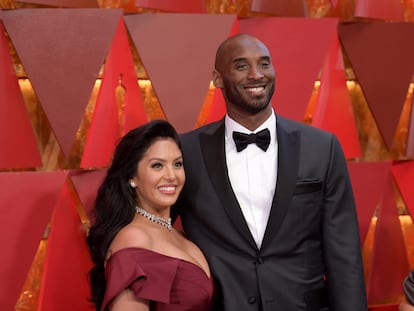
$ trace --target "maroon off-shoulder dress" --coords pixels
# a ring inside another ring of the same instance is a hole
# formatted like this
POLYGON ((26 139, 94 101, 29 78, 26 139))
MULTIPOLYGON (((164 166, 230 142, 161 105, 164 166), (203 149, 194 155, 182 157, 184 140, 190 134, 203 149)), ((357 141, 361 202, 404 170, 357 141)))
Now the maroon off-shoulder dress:
POLYGON ((114 253, 107 262, 105 271, 107 283, 106 292, 101 310, 105 310, 105 307, 120 293, 127 288, 131 289, 138 298, 150 300, 151 311, 209 311, 211 307, 211 301, 213 293, 213 282, 200 267, 190 262, 180 259, 168 256, 147 249, 139 248, 125 248, 114 253))

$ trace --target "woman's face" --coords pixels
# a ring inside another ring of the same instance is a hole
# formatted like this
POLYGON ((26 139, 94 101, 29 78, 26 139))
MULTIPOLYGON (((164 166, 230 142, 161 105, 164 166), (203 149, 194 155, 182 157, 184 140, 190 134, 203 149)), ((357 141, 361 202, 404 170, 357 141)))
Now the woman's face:
POLYGON ((169 207, 175 203, 183 187, 185 180, 185 174, 183 164, 183 160, 181 152, 174 140, 166 138, 163 138, 156 141, 151 145, 138 164, 137 169, 136 176, 132 179, 137 187, 136 189, 139 207, 143 208, 149 211, 157 211, 169 207))

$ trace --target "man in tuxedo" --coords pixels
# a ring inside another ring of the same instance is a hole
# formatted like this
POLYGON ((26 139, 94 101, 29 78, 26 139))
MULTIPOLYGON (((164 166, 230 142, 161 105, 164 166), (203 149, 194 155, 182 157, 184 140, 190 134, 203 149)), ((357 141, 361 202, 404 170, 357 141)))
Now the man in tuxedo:
POLYGON ((403 288, 404 296, 402 301, 399 306, 399 310, 402 311, 414 311, 414 270, 411 270, 404 280, 403 283, 403 288))
POLYGON ((342 149, 334 135, 304 124, 285 119, 275 113, 270 102, 275 88, 275 73, 268 48, 259 39, 242 33, 228 39, 217 49, 213 79, 215 87, 220 88, 226 103, 227 114, 222 120, 204 126, 181 136, 186 176, 186 184, 177 204, 184 229, 191 239, 199 245, 208 259, 216 285, 215 311, 296 311, 303 310, 366 311, 367 307, 357 218, 353 194, 342 149))

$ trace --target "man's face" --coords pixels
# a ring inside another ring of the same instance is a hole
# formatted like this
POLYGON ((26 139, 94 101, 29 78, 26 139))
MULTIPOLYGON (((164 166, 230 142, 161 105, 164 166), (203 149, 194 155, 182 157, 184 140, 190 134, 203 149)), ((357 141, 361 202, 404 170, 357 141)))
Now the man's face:
POLYGON ((268 107, 275 88, 275 72, 271 60, 270 53, 264 44, 254 38, 241 36, 233 39, 224 48, 217 63, 218 65, 214 74, 214 81, 216 86, 222 89, 226 102, 228 110, 234 110, 242 114, 256 114, 264 110, 268 107))

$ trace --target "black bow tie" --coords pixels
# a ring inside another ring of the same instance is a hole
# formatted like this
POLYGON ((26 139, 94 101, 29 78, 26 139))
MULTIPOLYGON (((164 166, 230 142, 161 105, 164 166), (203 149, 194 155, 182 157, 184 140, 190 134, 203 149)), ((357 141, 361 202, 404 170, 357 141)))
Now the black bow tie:
POLYGON ((247 134, 234 131, 233 134, 233 138, 236 145, 236 148, 238 152, 242 151, 243 150, 251 143, 256 143, 256 145, 264 151, 266 151, 270 143, 270 132, 267 128, 263 130, 262 130, 255 134, 254 133, 250 134, 247 134))

